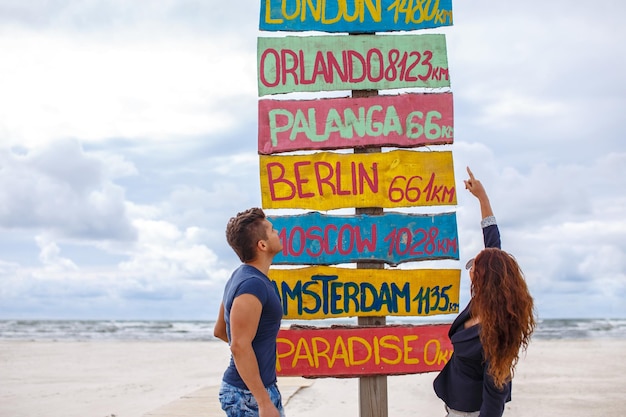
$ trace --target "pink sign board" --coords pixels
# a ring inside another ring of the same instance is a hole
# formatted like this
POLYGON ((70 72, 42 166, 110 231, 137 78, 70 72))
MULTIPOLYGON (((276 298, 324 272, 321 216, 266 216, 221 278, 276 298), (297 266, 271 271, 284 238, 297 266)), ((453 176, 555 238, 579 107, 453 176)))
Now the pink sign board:
POLYGON ((354 148, 373 146, 383 146, 407 148, 434 145, 449 144, 453 142, 453 101, 452 93, 439 94, 408 94, 379 96, 360 98, 342 98, 311 100, 259 100, 258 148, 259 154, 269 154, 299 150, 316 150, 354 148))

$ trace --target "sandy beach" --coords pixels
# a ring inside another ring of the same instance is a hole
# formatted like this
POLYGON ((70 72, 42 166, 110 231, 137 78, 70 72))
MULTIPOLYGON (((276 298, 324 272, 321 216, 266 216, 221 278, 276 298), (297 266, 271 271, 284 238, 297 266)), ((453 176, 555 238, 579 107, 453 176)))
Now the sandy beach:
MULTIPOLYGON (((200 407, 192 414, 199 417, 222 415, 213 398, 229 355, 227 345, 216 342, 39 342, 1 341, 0 346, 0 417, 128 417, 192 415, 191 408, 200 407)), ((533 416, 595 416, 618 415, 626 406, 626 340, 535 340, 531 345, 526 356, 521 358, 514 381, 513 401, 506 406, 505 417, 533 416)), ((359 379, 321 379, 283 378, 278 381, 286 397, 286 412, 289 417, 359 416, 359 379)), ((420 416, 443 416, 443 405, 431 390, 434 373, 388 377, 388 415, 396 417, 420 416)))

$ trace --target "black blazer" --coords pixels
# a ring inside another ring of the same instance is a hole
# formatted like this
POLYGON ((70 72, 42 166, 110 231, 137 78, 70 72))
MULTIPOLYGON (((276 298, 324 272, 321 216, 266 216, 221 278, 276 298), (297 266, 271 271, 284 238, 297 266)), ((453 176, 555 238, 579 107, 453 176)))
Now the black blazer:
MULTIPOLYGON (((479 338, 480 330, 480 323, 465 329, 464 324, 470 317, 471 301, 452 324, 448 334, 455 350, 449 361, 434 381, 434 388, 437 395, 445 402, 448 407, 459 411, 470 412, 480 411, 480 417, 502 417, 505 403, 511 400, 511 386, 510 382, 501 389, 496 388, 491 377, 487 373, 487 364, 484 359, 484 352, 479 338)), ((483 228, 483 232, 485 247, 495 247, 500 248, 500 234, 496 224, 492 224, 483 228)))

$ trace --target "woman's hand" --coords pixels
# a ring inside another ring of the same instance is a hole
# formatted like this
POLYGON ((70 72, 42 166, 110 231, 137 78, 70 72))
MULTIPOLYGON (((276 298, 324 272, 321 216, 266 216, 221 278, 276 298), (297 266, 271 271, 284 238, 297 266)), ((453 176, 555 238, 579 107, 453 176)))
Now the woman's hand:
POLYGON ((488 197, 486 191, 481 182, 475 178, 472 172, 469 167, 466 167, 469 176, 469 180, 464 180, 465 187, 471 193, 479 199, 488 197))
POLYGON ((471 192, 474 196, 478 198, 480 204, 481 212, 482 219, 483 219, 489 216, 493 216, 493 211, 491 207, 487 193, 481 182, 475 178, 472 172, 468 166, 467 171, 469 176, 469 180, 464 180, 465 188, 471 192))

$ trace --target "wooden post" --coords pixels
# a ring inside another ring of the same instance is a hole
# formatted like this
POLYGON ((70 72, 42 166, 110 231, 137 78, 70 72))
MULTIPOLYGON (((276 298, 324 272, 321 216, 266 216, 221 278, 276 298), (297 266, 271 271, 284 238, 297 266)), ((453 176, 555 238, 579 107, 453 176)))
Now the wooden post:
MULTIPOLYGON (((317 30, 346 33, 350 35, 376 35, 376 31, 414 30, 452 24, 451 0, 442 0, 441 11, 438 0, 431 18, 419 25, 409 22, 414 10, 405 10, 399 1, 384 8, 385 17, 382 24, 380 17, 374 22, 373 16, 371 25, 364 26, 363 15, 360 22, 341 22, 333 27, 325 22, 321 26, 310 26, 304 20, 304 10, 300 23, 297 19, 287 18, 283 3, 282 14, 273 14, 266 8, 271 6, 271 1, 261 2, 261 30, 292 30, 296 31, 317 30), (398 16, 401 12, 405 14, 405 24, 398 23, 398 16)), ((441 35, 424 35, 423 39, 432 39, 433 45, 438 44, 439 46, 428 46, 430 70, 426 76, 389 77, 395 79, 390 84, 368 79, 366 83, 341 80, 328 83, 317 82, 302 91, 326 91, 343 90, 351 88, 381 88, 385 89, 413 87, 424 87, 433 88, 449 86, 447 58, 445 50, 445 37, 441 35), (438 63, 430 63, 430 58, 438 57, 438 63)), ((388 417, 387 375, 371 375, 359 378, 359 405, 360 417, 388 417)), ((286 83, 278 88, 270 82, 261 83, 261 67, 265 68, 262 54, 258 54, 257 61, 259 72, 259 95, 285 93, 298 90, 303 84, 298 85, 297 79, 294 75, 294 82, 286 83)), ((371 204, 377 204, 382 207, 355 208, 356 215, 384 216, 384 207, 390 207, 384 202, 375 199, 371 204)), ((358 326, 386 326, 386 316, 358 317, 358 326)), ((356 268, 364 270, 384 270, 384 261, 356 261, 356 268)), ((377 141, 375 147, 354 148, 354 154, 380 153, 382 148, 376 146, 389 146, 377 141)), ((378 97, 378 90, 352 90, 352 98, 378 97)), ((389 60, 392 61, 391 53, 396 47, 395 43, 403 38, 397 37, 384 37, 390 46, 385 46, 384 50, 389 50, 389 60)), ((332 44, 340 38, 319 38, 332 44)), ((314 43, 302 50, 318 48, 314 43)), ((332 51, 346 48, 331 45, 332 51)), ((321 40, 304 38, 299 41, 309 40, 317 43, 321 40)), ((314 72, 315 78, 319 79, 316 67, 314 72)), ((404 54, 412 54, 417 51, 409 50, 404 54)), ((276 66, 269 65, 267 67, 276 70, 276 66)), ((420 145, 411 143, 409 147, 415 147, 420 145)), ((312 54, 308 59, 315 61, 312 54)), ((390 63, 396 67, 395 61, 390 63)), ((362 205, 362 201, 355 205, 362 205)), ((382 6, 379 0, 378 7, 382 6)), ((278 72, 273 76, 278 77, 278 72)), ((409 44, 409 40, 404 41, 409 44)))
MULTIPOLYGON (((360 417, 388 417, 388 403, 387 376, 383 375, 373 375, 375 376, 359 377, 359 413, 360 417)), ((358 317, 358 325, 367 326, 382 326, 386 324, 386 317, 382 316, 380 317, 358 317)), ((356 269, 384 269, 384 263, 380 262, 357 262, 356 269)), ((370 208, 355 208, 356 214, 379 215, 383 215, 383 209, 378 207, 370 208)), ((352 97, 356 98, 378 96, 378 90, 352 90, 352 97)), ((381 148, 355 148, 354 153, 372 153, 381 152, 381 148)))
MULTIPOLYGON (((387 376, 383 375, 373 375, 375 376, 360 377, 359 382, 359 411, 361 417, 388 417, 388 405, 387 376)), ((358 317, 358 325, 371 325, 382 326, 386 324, 386 319, 383 315, 382 317, 358 317)), ((357 263, 357 268, 383 269, 384 264, 380 263, 357 263)), ((362 210, 370 210, 368 209, 357 209, 357 215, 362 210)))

